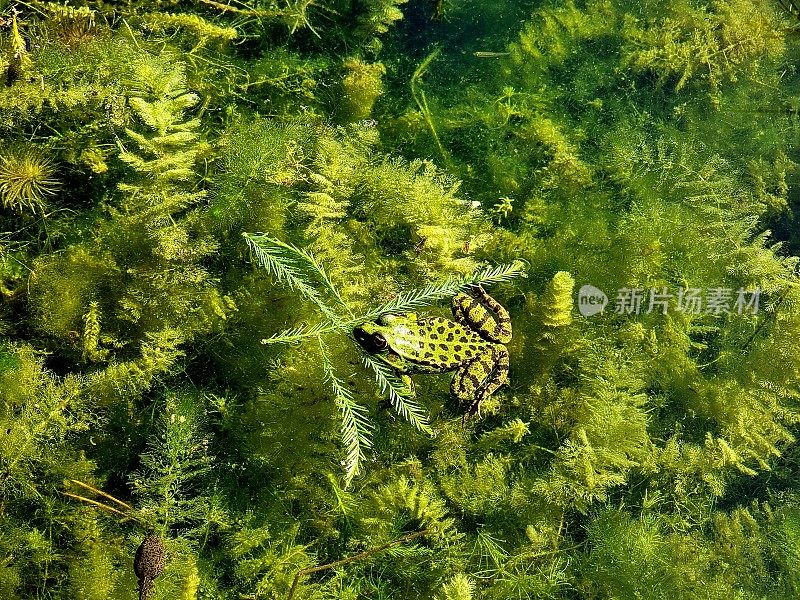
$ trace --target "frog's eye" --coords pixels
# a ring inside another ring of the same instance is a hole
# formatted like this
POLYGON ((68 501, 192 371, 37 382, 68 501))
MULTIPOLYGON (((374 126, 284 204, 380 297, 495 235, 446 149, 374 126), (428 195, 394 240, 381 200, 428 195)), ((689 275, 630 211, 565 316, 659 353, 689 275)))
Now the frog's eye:
POLYGON ((372 339, 374 346, 379 350, 384 350, 388 347, 388 343, 384 336, 380 333, 376 333, 372 339))
POLYGON ((378 333, 373 334, 369 333, 360 327, 356 327, 353 331, 354 336, 356 340, 366 351, 371 353, 380 352, 388 348, 388 342, 382 334, 378 333))

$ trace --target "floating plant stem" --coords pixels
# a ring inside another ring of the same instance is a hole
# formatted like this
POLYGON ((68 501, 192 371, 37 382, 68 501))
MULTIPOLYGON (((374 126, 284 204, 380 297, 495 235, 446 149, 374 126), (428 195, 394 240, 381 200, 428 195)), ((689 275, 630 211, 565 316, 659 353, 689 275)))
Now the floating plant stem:
POLYGON ((448 153, 442 144, 435 127, 424 90, 417 89, 422 77, 429 67, 432 62, 441 52, 441 48, 437 48, 422 61, 413 74, 410 81, 411 93, 429 129, 444 162, 449 165, 451 161, 448 153))

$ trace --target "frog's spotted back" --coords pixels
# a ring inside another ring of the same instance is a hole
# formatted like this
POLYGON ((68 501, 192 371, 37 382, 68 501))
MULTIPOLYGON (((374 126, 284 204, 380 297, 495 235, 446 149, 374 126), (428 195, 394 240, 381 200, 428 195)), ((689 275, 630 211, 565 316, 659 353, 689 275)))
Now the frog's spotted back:
POLYGON ((142 542, 137 549, 134 560, 134 570, 139 582, 139 600, 146 600, 154 579, 158 577, 164 570, 165 566, 165 550, 163 542, 158 536, 147 536, 142 542))
POLYGON ((483 341, 478 334, 451 321, 440 317, 431 317, 418 320, 417 337, 420 341, 416 357, 420 365, 435 368, 444 371, 455 369, 466 360, 471 360, 481 352, 483 341))

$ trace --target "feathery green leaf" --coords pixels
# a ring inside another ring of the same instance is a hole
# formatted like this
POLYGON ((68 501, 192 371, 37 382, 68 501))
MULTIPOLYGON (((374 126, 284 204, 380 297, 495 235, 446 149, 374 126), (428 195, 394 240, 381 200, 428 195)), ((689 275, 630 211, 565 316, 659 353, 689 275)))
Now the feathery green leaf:
POLYGON ((404 313, 426 307, 437 300, 452 296, 461 291, 466 291, 473 286, 486 286, 497 283, 509 281, 518 276, 525 276, 524 264, 521 260, 494 267, 488 267, 466 278, 449 277, 440 283, 429 284, 422 288, 400 293, 397 297, 366 313, 360 318, 359 322, 371 320, 385 313, 404 313))
POLYGON ((365 459, 364 450, 371 447, 369 436, 371 426, 366 414, 366 409, 354 400, 351 392, 337 376, 328 354, 326 345, 319 336, 318 341, 323 360, 323 368, 326 380, 334 392, 336 404, 342 418, 341 431, 342 442, 346 450, 346 457, 344 461, 345 475, 345 487, 347 487, 355 476, 359 474, 361 466, 365 459))
POLYGON ((397 412, 417 429, 428 434, 432 434, 432 430, 429 424, 427 415, 424 409, 406 395, 405 386, 389 368, 365 354, 361 356, 365 365, 373 369, 378 383, 382 393, 388 393, 390 401, 397 412))
POLYGON ((319 292, 309 283, 301 265, 298 264, 298 258, 302 259, 325 281, 330 282, 322 266, 307 253, 300 250, 294 246, 262 234, 255 234, 243 233, 244 238, 252 252, 263 267, 280 282, 285 283, 293 290, 297 291, 317 306, 331 321, 336 322, 340 321, 339 317, 323 300, 319 292))
POLYGON ((295 344, 307 339, 317 337, 321 334, 328 333, 336 330, 337 328, 326 321, 310 325, 304 323, 295 327, 286 329, 261 340, 261 343, 266 345, 280 343, 295 344))

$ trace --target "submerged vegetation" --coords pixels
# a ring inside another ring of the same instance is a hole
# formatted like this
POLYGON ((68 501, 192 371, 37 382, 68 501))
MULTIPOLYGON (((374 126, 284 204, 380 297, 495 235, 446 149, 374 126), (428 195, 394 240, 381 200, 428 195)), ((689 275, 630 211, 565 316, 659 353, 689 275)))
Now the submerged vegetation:
POLYGON ((0 559, 0 599, 136 599, 321 599, 697 598, 780 599, 800 596, 800 278, 800 186, 800 12, 781 0, 503 0, 368 0, 51 2, 0 0, 0 559), (352 329, 390 313, 447 316, 450 298, 481 284, 511 313, 510 378, 468 422, 450 391, 451 374, 414 375, 415 396, 405 377, 356 344, 352 329))

